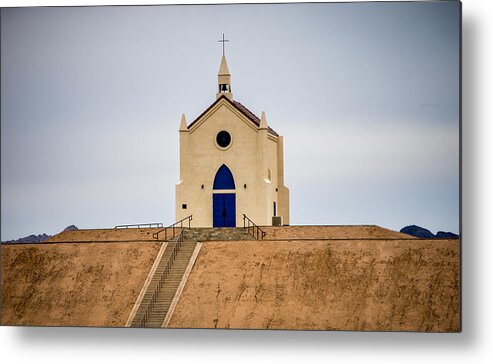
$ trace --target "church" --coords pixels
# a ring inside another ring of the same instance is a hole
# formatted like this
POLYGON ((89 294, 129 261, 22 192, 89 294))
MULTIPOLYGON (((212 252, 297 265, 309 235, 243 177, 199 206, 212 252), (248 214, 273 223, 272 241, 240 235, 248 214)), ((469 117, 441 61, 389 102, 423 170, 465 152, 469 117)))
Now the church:
POLYGON ((455 332, 461 331, 460 300, 460 239, 422 239, 374 225, 324 225, 268 226, 273 225, 289 225, 289 192, 284 184, 283 161, 283 138, 269 126, 264 112, 259 118, 233 97, 230 71, 223 52, 219 70, 216 100, 189 125, 183 115, 180 127, 180 180, 176 186, 176 221, 193 215, 193 227, 174 224, 164 228, 150 224, 123 225, 107 229, 66 230, 41 243, 2 243, 0 261, 2 267, 0 324, 5 325, 252 329, 398 331, 455 332), (222 227, 242 227, 244 215, 261 227, 261 236, 243 228, 215 229, 222 227))
POLYGON ((284 184, 284 166, 283 137, 269 126, 264 112, 258 117, 233 97, 231 77, 224 51, 219 68, 216 100, 189 125, 183 113, 179 130, 180 146, 180 180, 176 185, 176 222, 192 214, 194 227, 243 227, 243 216, 247 217, 259 226, 289 225, 289 191, 284 184))

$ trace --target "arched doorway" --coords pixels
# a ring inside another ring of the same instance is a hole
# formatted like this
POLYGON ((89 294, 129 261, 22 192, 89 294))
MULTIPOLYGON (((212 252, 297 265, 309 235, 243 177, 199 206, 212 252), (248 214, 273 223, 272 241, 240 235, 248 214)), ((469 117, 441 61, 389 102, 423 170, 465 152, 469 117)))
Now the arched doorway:
POLYGON ((215 176, 213 186, 213 227, 236 227, 236 194, 231 190, 235 190, 235 185, 233 176, 229 168, 223 164, 218 170, 215 176), (229 190, 227 192, 223 190, 229 190), (220 192, 222 190, 225 192, 220 192))

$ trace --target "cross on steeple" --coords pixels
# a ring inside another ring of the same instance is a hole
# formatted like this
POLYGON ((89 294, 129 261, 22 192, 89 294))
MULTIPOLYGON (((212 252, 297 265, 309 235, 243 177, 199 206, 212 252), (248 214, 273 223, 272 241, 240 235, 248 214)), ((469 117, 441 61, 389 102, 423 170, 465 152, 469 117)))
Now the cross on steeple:
POLYGON ((225 53, 225 42, 229 42, 229 40, 225 40, 224 36, 224 32, 222 35, 222 40, 217 41, 222 43, 223 52, 223 56, 225 53))

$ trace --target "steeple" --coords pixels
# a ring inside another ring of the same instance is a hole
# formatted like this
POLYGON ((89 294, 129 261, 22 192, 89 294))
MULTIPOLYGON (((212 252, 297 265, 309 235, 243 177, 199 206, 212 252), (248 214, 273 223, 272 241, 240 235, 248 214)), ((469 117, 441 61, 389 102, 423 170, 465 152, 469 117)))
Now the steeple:
POLYGON ((185 114, 183 113, 181 117, 180 127, 179 131, 188 131, 187 122, 185 114))
POLYGON ((231 74, 230 74, 225 55, 223 53, 220 66, 218 74, 218 86, 217 99, 223 95, 227 96, 231 100, 233 100, 233 95, 231 91, 231 74))
POLYGON ((259 124, 259 129, 267 129, 267 122, 265 112, 262 112, 261 117, 260 126, 259 124))

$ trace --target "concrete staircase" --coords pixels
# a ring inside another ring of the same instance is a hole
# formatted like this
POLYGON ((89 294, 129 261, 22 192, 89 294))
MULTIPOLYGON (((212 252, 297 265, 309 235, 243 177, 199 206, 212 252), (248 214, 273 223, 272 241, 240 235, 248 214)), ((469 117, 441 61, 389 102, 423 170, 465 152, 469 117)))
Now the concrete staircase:
POLYGON ((171 267, 165 279, 161 283, 160 291, 157 295, 154 305, 150 308, 149 304, 154 293, 157 289, 161 275, 162 275, 171 256, 173 249, 177 243, 175 242, 169 242, 146 291, 139 307, 131 323, 130 327, 161 327, 178 288, 197 243, 194 241, 182 241, 175 258, 172 262, 171 267), (149 311, 145 324, 142 322, 147 310, 149 311))
POLYGON ((256 240, 245 228, 192 228, 190 229, 185 229, 184 234, 184 240, 198 241, 205 242, 203 241, 224 240, 256 240))
POLYGON ((170 241, 167 246, 159 262, 137 310, 130 324, 130 327, 162 327, 165 318, 172 302, 175 296, 184 274, 192 256, 198 241, 231 240, 235 241, 240 240, 256 240, 247 229, 241 228, 191 228, 189 229, 183 229, 183 235, 176 236, 175 240, 181 239, 180 244, 176 241, 170 241), (150 304, 154 293, 158 291, 153 305, 150 304), (167 274, 161 279, 165 271, 168 263, 170 267, 167 274), (179 245, 173 260, 173 251, 178 243, 179 245))

